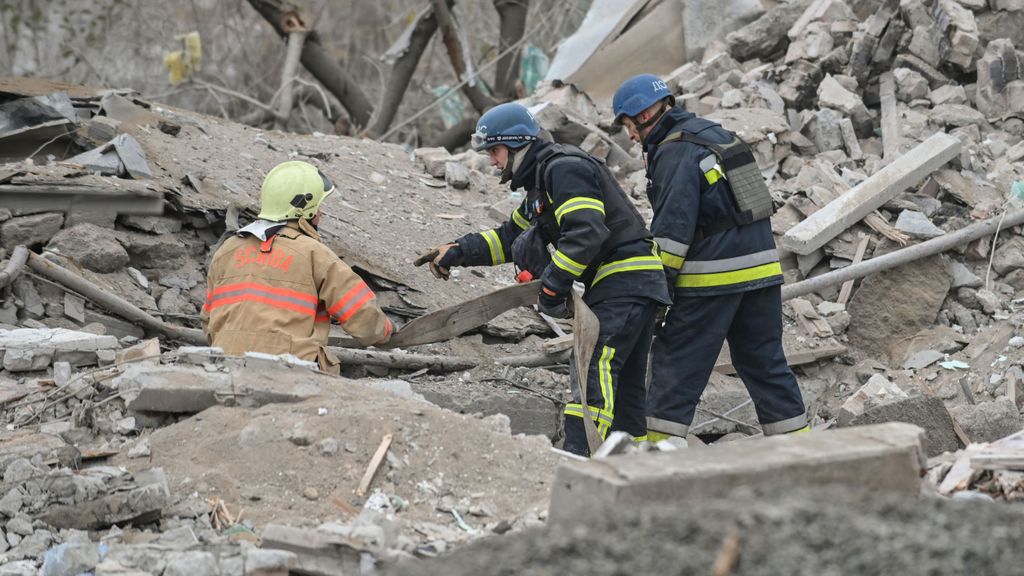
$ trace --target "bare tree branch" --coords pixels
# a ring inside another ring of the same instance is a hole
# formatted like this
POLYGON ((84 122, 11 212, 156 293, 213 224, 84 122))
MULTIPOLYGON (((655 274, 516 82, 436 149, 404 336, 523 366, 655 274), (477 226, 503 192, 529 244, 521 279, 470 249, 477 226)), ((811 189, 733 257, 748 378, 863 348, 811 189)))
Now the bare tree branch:
POLYGON ((286 57, 282 71, 281 90, 281 98, 276 111, 275 127, 281 129, 286 126, 293 107, 295 89, 293 84, 300 56, 306 33, 302 31, 293 31, 288 34, 286 57))
POLYGON ((525 33, 528 9, 530 0, 492 0, 500 18, 500 36, 498 50, 504 54, 497 62, 494 88, 496 93, 507 98, 516 98, 516 83, 519 77, 520 60, 521 50, 506 51, 508 47, 517 44, 525 33))
POLYGON ((477 116, 464 119, 430 141, 428 146, 433 147, 443 147, 453 152, 456 149, 469 142, 476 126, 477 116))
MULTIPOLYGON (((306 36, 301 55, 301 61, 305 68, 333 94, 337 97, 351 117, 353 122, 361 127, 367 125, 372 114, 373 107, 366 95, 352 78, 328 52, 321 43, 318 33, 312 29, 306 36)), ((298 13, 295 7, 284 0, 248 0, 249 4, 271 24, 279 35, 283 37, 287 35, 282 27, 285 16, 298 13)))
POLYGON ((370 137, 377 138, 387 130, 392 123, 412 77, 426 48, 437 29, 437 19, 432 12, 420 16, 417 20, 409 41, 407 49, 394 63, 379 106, 376 112, 376 118, 369 132, 370 137))
MULTIPOLYGON (((459 80, 463 80, 467 74, 467 69, 454 21, 449 8, 449 0, 432 0, 435 14, 452 66, 459 80)), ((498 102, 483 92, 475 82, 467 82, 462 85, 462 90, 473 107, 480 114, 497 104, 498 102)))

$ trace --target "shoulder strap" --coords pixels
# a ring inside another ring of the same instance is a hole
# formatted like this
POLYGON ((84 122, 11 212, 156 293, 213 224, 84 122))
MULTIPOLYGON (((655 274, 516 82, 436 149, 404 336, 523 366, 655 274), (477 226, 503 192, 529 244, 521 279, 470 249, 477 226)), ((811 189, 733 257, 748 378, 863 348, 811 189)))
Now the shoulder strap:
POLYGON ((578 148, 574 146, 562 144, 554 144, 548 148, 543 156, 537 158, 538 166, 536 173, 535 191, 547 193, 548 192, 546 184, 549 170, 555 164, 568 160, 586 160, 597 161, 597 159, 578 148))

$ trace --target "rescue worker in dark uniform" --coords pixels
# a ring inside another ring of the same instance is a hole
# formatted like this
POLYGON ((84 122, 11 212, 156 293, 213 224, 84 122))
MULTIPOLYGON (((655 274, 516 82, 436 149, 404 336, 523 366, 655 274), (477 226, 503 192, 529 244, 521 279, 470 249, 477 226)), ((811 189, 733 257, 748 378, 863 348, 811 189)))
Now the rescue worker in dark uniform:
MULTIPOLYGON (((472 147, 489 154, 492 165, 502 169, 501 182, 510 182, 513 190, 526 189, 526 198, 505 223, 495 229, 465 235, 454 242, 440 246, 431 266, 437 276, 447 278, 450 266, 498 265, 513 260, 513 253, 541 254, 544 263, 530 271, 541 280, 538 310, 558 319, 570 316, 566 305, 575 281, 586 286, 584 300, 600 322, 600 334, 587 374, 587 409, 602 437, 612 430, 622 430, 636 437, 645 435, 645 391, 648 356, 657 308, 670 302, 662 265, 645 222, 604 164, 575 147, 548 142, 538 137, 541 129, 527 108, 514 102, 492 107, 478 122, 472 147), (556 249, 549 257, 547 247, 550 243, 556 249)), ((576 401, 565 407, 565 450, 584 456, 589 453, 582 420, 584 413, 574 373, 573 386, 576 401)), ((530 266, 516 259, 517 266, 530 266)))
POLYGON ((648 193, 654 212, 651 226, 669 284, 674 288, 673 301, 662 326, 657 329, 652 354, 652 381, 648 393, 647 440, 656 441, 672 437, 685 438, 724 341, 728 341, 733 364, 752 397, 763 433, 769 435, 809 430, 802 394, 783 353, 781 295, 782 273, 769 219, 774 206, 748 146, 721 126, 677 107, 667 86, 657 75, 643 74, 625 81, 613 96, 613 110, 617 122, 625 125, 631 138, 642 145, 647 161, 648 193))

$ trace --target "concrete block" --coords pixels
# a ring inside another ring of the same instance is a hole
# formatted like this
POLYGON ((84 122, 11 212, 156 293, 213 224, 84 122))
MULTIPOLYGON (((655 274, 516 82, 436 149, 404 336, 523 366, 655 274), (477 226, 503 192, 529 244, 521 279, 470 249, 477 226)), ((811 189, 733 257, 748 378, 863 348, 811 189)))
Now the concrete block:
POLYGON ((330 576, 338 574, 359 574, 362 549, 357 543, 341 535, 317 530, 303 529, 274 524, 268 524, 264 529, 261 536, 261 547, 266 550, 282 550, 295 554, 292 566, 294 572, 316 576, 330 576))
POLYGON ((784 248, 798 254, 808 254, 819 248, 836 236, 913 185, 919 182, 938 168, 959 155, 961 144, 957 138, 944 133, 937 133, 866 180, 843 194, 792 228, 783 236, 782 243, 784 248))
POLYGON ((148 524, 160 518, 163 509, 172 502, 166 480, 161 469, 153 469, 151 474, 136 473, 136 481, 154 480, 131 490, 111 494, 76 504, 51 506, 39 518, 55 528, 71 528, 83 530, 100 530, 114 525, 135 524, 148 524))
POLYGON ((880 374, 875 374, 859 389, 845 401, 840 410, 838 420, 839 426, 847 426, 856 417, 864 413, 866 405, 870 402, 884 402, 896 399, 907 399, 908 395, 896 385, 880 374))
POLYGON ((596 515, 613 516, 619 511, 638 506, 726 496, 735 489, 746 486, 775 487, 791 490, 804 486, 832 484, 847 485, 870 490, 916 495, 920 489, 920 478, 925 462, 922 445, 925 432, 915 425, 894 424, 781 436, 709 446, 704 449, 616 456, 597 461, 565 461, 557 470, 549 510, 549 521, 558 524, 586 521, 596 515))
POLYGON ((461 163, 449 161, 445 163, 445 172, 444 176, 447 184, 456 189, 464 189, 468 187, 470 183, 469 172, 468 168, 461 163))
POLYGON ((63 214, 54 212, 46 213, 11 218, 0 224, 0 247, 11 250, 18 245, 25 245, 31 247, 36 247, 46 244, 60 229, 64 222, 63 214))
POLYGON ((5 432, 0 438, 0 475, 2 475, 10 463, 19 459, 31 460, 38 455, 45 461, 55 461, 62 467, 77 467, 80 462, 80 453, 76 447, 68 445, 64 440, 57 436, 30 432, 23 430, 14 432, 5 432))
POLYGON ((896 229, 907 234, 913 238, 922 239, 928 239, 943 235, 946 232, 934 224, 922 213, 914 210, 903 210, 900 213, 895 224, 896 229))
POLYGON ((942 400, 932 396, 915 396, 868 407, 863 414, 853 419, 850 424, 855 427, 861 426, 878 425, 885 423, 901 423, 910 424, 924 430, 926 440, 925 444, 926 452, 929 457, 936 456, 945 452, 953 452, 962 447, 955 433, 952 419, 942 400))

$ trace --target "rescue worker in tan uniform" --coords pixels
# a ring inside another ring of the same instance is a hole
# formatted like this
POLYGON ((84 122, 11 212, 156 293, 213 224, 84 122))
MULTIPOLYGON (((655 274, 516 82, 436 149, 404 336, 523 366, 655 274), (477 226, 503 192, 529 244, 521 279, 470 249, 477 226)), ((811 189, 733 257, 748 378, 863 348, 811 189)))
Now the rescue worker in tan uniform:
POLYGON ((208 271, 208 292, 202 315, 210 343, 228 354, 239 355, 252 351, 273 354, 291 354, 306 361, 316 361, 325 372, 336 374, 340 371, 338 360, 326 348, 331 320, 337 321, 347 332, 364 345, 384 344, 393 332, 392 324, 377 304, 374 293, 358 275, 321 241, 317 230, 321 202, 336 189, 314 165, 300 161, 289 161, 278 165, 267 174, 261 189, 261 210, 258 219, 227 239, 214 255, 208 271))

